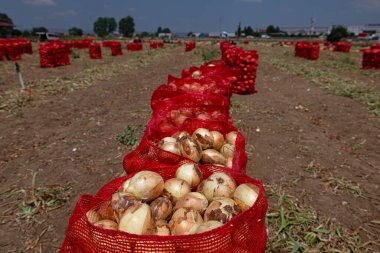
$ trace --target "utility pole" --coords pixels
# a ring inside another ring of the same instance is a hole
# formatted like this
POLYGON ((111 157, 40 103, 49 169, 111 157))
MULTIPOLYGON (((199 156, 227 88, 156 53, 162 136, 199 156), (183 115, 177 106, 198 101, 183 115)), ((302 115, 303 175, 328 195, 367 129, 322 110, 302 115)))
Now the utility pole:
POLYGON ((310 31, 310 36, 314 35, 315 30, 314 25, 315 21, 314 17, 311 17, 310 22, 311 22, 310 31))

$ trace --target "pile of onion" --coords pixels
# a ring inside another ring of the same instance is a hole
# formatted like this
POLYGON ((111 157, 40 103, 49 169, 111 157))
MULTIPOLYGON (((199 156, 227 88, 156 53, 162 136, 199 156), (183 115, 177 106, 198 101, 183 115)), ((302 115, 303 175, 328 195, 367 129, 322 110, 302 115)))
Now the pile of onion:
POLYGON ((205 232, 221 226, 237 215, 253 206, 258 196, 259 188, 252 184, 241 184, 237 186, 235 180, 227 174, 219 172, 211 175, 202 182, 203 176, 197 164, 183 164, 177 168, 175 177, 165 181, 158 173, 150 171, 142 171, 125 181, 113 195, 111 200, 103 203, 86 213, 88 221, 94 225, 107 229, 124 231, 129 233, 141 235, 158 235, 162 236, 175 235, 185 235, 205 232))
POLYGON ((198 128, 191 135, 185 131, 175 133, 173 136, 164 137, 158 144, 161 149, 179 155, 181 155, 196 162, 199 162, 203 164, 212 164, 232 168, 235 146, 237 135, 236 131, 229 132, 225 136, 221 133, 217 131, 210 131, 204 128, 198 128))

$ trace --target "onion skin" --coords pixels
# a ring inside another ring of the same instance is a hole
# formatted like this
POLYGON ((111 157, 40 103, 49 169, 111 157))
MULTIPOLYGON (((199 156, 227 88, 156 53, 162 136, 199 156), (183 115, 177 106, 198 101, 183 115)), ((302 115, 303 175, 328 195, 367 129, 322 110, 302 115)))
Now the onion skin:
POLYGON ((162 139, 161 140, 159 144, 160 147, 164 145, 166 143, 176 143, 176 139, 172 137, 165 137, 162 139))
POLYGON ((195 130, 192 135, 192 138, 197 141, 203 150, 211 148, 213 145, 214 140, 212 135, 209 130, 208 130, 204 128, 199 128, 195 130))
POLYGON ((197 141, 196 142, 193 138, 185 136, 182 136, 182 137, 178 139, 178 144, 181 155, 198 163, 201 158, 202 154, 202 150, 200 146, 197 141))
POLYGON ((225 166, 229 168, 232 168, 233 166, 233 158, 232 157, 228 157, 226 160, 226 162, 225 166))
POLYGON ((115 222, 111 220, 101 220, 93 224, 96 226, 101 227, 105 229, 116 230, 118 229, 118 224, 115 222))
POLYGON ((164 143, 161 147, 161 149, 165 150, 166 151, 177 155, 181 155, 181 153, 178 147, 177 143, 167 142, 168 143, 164 143))
POLYGON ((164 181, 162 177, 158 173, 150 171, 140 171, 131 178, 131 181, 127 189, 127 192, 144 201, 150 201, 156 198, 162 194, 164 186, 164 181))
POLYGON ((195 187, 199 184, 203 177, 203 176, 200 170, 199 169, 198 165, 194 164, 186 163, 188 164, 184 164, 179 167, 178 168, 175 177, 186 181, 191 187, 191 188, 195 187))
POLYGON ((224 142, 224 137, 220 132, 216 131, 211 131, 210 133, 212 134, 214 142, 213 141, 213 145, 212 148, 216 150, 218 150, 223 146, 224 142))
POLYGON ((237 133, 236 131, 232 131, 232 132, 227 133, 226 138, 225 137, 226 142, 232 145, 236 145, 235 144, 237 137, 237 133))
POLYGON ((155 235, 166 236, 172 235, 171 234, 170 229, 168 223, 164 220, 159 220, 155 222, 156 230, 155 235))
POLYGON ((215 220, 221 222, 221 223, 225 223, 231 220, 234 216, 238 215, 241 211, 239 207, 236 202, 232 199, 231 198, 219 197, 221 198, 216 198, 211 202, 204 215, 204 219, 206 222, 211 220, 215 220))
POLYGON ((119 230, 134 234, 142 235, 145 234, 150 234, 154 233, 155 227, 150 208, 148 205, 144 203, 138 206, 133 206, 126 210, 121 217, 119 223, 119 227, 118 225, 119 230))
POLYGON ((101 220, 102 218, 101 216, 97 211, 93 210, 89 210, 86 214, 88 221, 93 224, 101 220))
POLYGON ((229 158, 233 157, 235 148, 235 146, 231 144, 227 143, 223 145, 220 150, 221 153, 224 157, 229 158))
POLYGON ((220 221, 211 220, 209 221, 208 221, 202 224, 197 228, 196 233, 202 233, 208 231, 209 231, 218 227, 223 226, 223 223, 219 222, 220 221))
POLYGON ((122 213, 126 210, 132 206, 140 205, 142 202, 134 196, 129 193, 119 192, 115 192, 112 196, 111 202, 111 206, 114 212, 114 216, 116 221, 118 222, 122 213))
POLYGON ((222 154, 217 151, 213 149, 207 149, 202 152, 202 156, 201 161, 203 164, 218 164, 225 165, 226 161, 226 159, 222 154))
POLYGON ((233 178, 232 178, 226 174, 221 172, 217 172, 212 174, 209 178, 205 180, 198 186, 197 191, 205 195, 206 198, 211 202, 214 198, 219 197, 226 197, 231 198, 233 195, 236 188, 236 184, 233 178))
POLYGON ((125 181, 124 182, 119 188, 118 191, 121 192, 126 192, 126 190, 128 187, 130 183, 131 179, 129 179, 125 181))
MULTIPOLYGON (((202 217, 198 212, 191 210, 187 210, 183 208, 181 208, 174 212, 174 213, 169 223, 170 228, 172 235, 183 235, 190 234, 192 227, 197 226, 203 223, 203 221, 202 217)), ((194 230, 193 233, 195 232, 194 230)))
POLYGON ((179 139, 185 136, 187 137, 191 137, 189 133, 186 131, 179 131, 181 132, 176 132, 176 133, 172 135, 172 138, 176 139, 177 143, 179 139))
POLYGON ((107 202, 103 202, 99 207, 98 212, 104 221, 105 220, 112 220, 116 221, 118 219, 116 219, 114 211, 111 204, 111 201, 105 201, 107 202))
POLYGON ((242 211, 245 211, 252 207, 256 201, 258 197, 259 192, 259 188, 256 186, 250 183, 245 183, 247 184, 242 184, 237 187, 234 193, 234 197, 233 197, 235 201, 238 205, 242 211))
POLYGON ((168 197, 164 196, 160 197, 159 197, 153 201, 150 205, 150 208, 152 212, 153 218, 156 220, 164 220, 168 218, 172 213, 173 209, 173 207, 172 203, 168 197))
POLYGON ((189 209, 199 212, 202 215, 207 208, 208 206, 208 201, 206 197, 202 194, 198 192, 190 192, 179 198, 177 202, 174 209, 177 210, 182 208, 189 209))
POLYGON ((191 190, 190 185, 185 181, 181 179, 175 178, 171 178, 166 181, 164 185, 164 195, 165 195, 174 203, 176 203, 179 198, 192 191, 191 190))

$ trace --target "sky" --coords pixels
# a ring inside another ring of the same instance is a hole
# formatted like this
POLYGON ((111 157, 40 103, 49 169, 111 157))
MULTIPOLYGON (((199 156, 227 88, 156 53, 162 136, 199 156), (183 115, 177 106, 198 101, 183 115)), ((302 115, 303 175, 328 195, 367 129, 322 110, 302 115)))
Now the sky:
POLYGON ((270 24, 281 27, 289 27, 310 26, 311 16, 315 21, 315 26, 327 26, 340 24, 347 25, 361 25, 371 23, 380 23, 380 0, 0 0, 0 13, 6 13, 20 29, 30 29, 37 26, 45 26, 51 31, 65 31, 69 28, 75 26, 82 28, 86 32, 92 32, 94 21, 99 17, 114 17, 117 21, 124 17, 129 15, 134 18, 136 31, 145 31, 152 32, 156 31, 158 26, 168 27, 174 32, 218 32, 223 31, 234 32, 241 21, 242 27, 250 25, 254 28, 264 28, 270 24))

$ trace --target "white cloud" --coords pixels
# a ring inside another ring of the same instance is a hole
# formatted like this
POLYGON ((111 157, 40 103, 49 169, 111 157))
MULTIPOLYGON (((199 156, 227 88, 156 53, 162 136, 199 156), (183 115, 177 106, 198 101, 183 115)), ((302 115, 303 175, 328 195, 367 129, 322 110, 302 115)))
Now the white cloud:
POLYGON ((54 15, 64 17, 72 16, 77 15, 77 12, 75 10, 71 9, 67 10, 54 13, 54 15))
POLYGON ((26 4, 42 6, 51 6, 56 5, 56 4, 55 0, 24 0, 23 2, 26 4))

